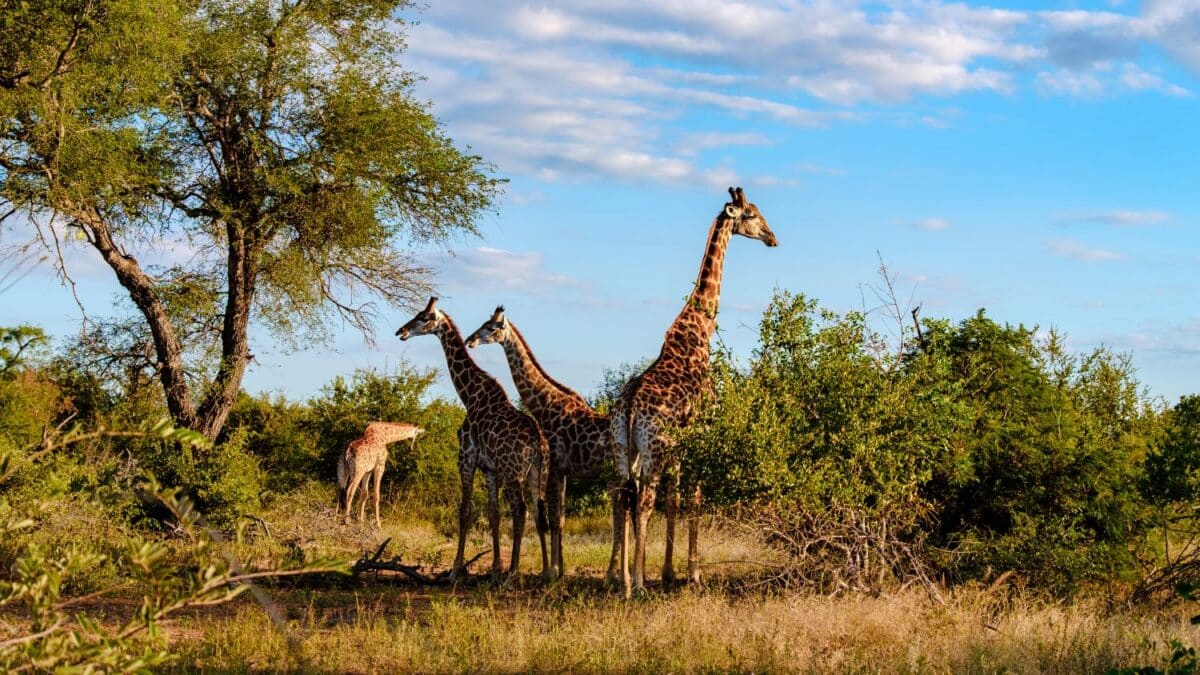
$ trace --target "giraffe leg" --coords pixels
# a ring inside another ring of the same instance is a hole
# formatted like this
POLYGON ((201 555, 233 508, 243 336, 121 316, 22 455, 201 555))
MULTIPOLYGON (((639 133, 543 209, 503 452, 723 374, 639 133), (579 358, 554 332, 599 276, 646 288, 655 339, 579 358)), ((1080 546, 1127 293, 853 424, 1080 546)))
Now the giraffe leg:
POLYGON ((665 585, 672 585, 676 580, 673 565, 673 558, 677 516, 680 510, 679 471, 677 466, 673 475, 669 476, 666 486, 665 512, 666 518, 666 531, 664 561, 662 571, 662 580, 665 585))
POLYGON ((624 527, 625 517, 623 493, 620 484, 610 484, 609 490, 612 514, 612 547, 608 569, 606 575, 606 581, 611 587, 620 583, 620 557, 623 551, 623 544, 621 540, 625 533, 624 527))
POLYGON ((491 571, 493 579, 498 580, 502 570, 500 546, 500 522, 498 485, 494 474, 490 473, 486 476, 488 499, 487 513, 493 548, 493 560, 491 571))
POLYGON ((363 523, 366 519, 366 512, 367 504, 370 499, 370 481, 371 477, 370 470, 362 475, 360 482, 360 488, 362 491, 362 499, 360 502, 360 510, 358 522, 363 523))
POLYGON ((634 533, 635 541, 633 579, 633 587, 637 590, 645 590, 645 557, 649 522, 652 514, 656 495, 656 481, 651 480, 641 486, 637 500, 637 512, 634 519, 634 533))
POLYGON ((620 546, 621 550, 621 572, 623 592, 625 599, 630 599, 632 592, 632 582, 630 564, 630 526, 636 527, 639 514, 637 506, 640 489, 638 481, 631 478, 625 484, 622 490, 622 507, 620 546))
POLYGON ((700 509, 702 496, 699 484, 694 487, 690 500, 688 518, 688 578, 690 583, 699 584, 701 579, 700 572, 700 557, 698 549, 698 538, 700 509))
POLYGON ((505 491, 509 499, 512 510, 513 527, 512 532, 512 554, 508 574, 514 577, 519 570, 521 546, 527 514, 527 506, 523 489, 519 486, 513 486, 505 491))
POLYGON ((539 497, 536 485, 530 490, 536 505, 535 525, 538 534, 542 557, 542 576, 544 581, 549 582, 554 580, 556 572, 552 561, 553 555, 553 530, 548 518, 548 506, 545 499, 539 497), (547 544, 547 531, 551 532, 551 542, 549 548, 547 544))
POLYGON ((556 576, 565 576, 566 570, 563 555, 563 532, 565 524, 566 473, 552 467, 550 485, 550 506, 551 556, 551 565, 556 576))
POLYGON ((344 522, 348 525, 352 520, 352 510, 353 502, 361 481, 361 477, 356 472, 350 476, 346 491, 344 522))
POLYGON ((381 462, 374 470, 373 474, 374 480, 374 506, 376 527, 382 529, 380 514, 381 488, 381 484, 384 471, 384 466, 381 462))
POLYGON ((465 545, 471 518, 471 507, 475 470, 474 463, 469 458, 460 455, 459 463, 461 486, 461 493, 459 509, 458 537, 456 557, 451 572, 451 579, 453 580, 466 575, 465 562, 465 545))

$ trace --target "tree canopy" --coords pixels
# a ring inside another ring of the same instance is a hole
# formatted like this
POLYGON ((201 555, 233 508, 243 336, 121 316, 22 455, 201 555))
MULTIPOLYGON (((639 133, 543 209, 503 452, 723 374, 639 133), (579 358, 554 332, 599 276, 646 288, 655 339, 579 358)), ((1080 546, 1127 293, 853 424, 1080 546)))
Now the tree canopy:
POLYGON ((502 184, 488 163, 456 147, 412 87, 418 77, 401 66, 407 0, 104 0, 32 1, 0 0, 0 217, 27 219, 66 277, 60 246, 74 239, 95 250, 114 273, 135 307, 173 418, 214 438, 222 427, 251 356, 249 326, 262 324, 287 343, 327 335, 329 320, 341 318, 370 336, 378 302, 400 306, 425 293, 428 272, 410 252, 412 245, 474 232, 477 215, 491 208, 502 184), (187 252, 157 266, 142 262, 166 247, 187 252))

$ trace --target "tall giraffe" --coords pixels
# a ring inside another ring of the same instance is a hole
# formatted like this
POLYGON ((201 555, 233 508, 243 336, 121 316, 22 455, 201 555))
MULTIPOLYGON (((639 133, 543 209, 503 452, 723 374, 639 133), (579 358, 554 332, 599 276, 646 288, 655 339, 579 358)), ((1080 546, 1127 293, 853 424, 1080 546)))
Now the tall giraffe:
POLYGON ((502 486, 512 511, 513 527, 509 575, 519 569, 521 543, 527 512, 524 490, 528 487, 537 504, 536 525, 541 547, 543 576, 549 578, 551 574, 546 539, 545 492, 548 480, 549 446, 534 418, 516 409, 508 398, 499 382, 479 367, 471 358, 460 332, 448 314, 436 308, 437 297, 431 298, 426 308, 396 332, 402 341, 417 335, 434 334, 439 338, 446 358, 452 382, 466 409, 466 418, 458 433, 460 449, 458 458, 462 490, 459 512, 459 536, 452 577, 456 578, 465 572, 464 557, 475 471, 480 470, 484 473, 488 495, 487 510, 493 545, 492 576, 498 576, 501 570, 498 492, 502 486))
POLYGON ((370 494, 372 481, 374 488, 375 522, 377 527, 381 527, 380 512, 381 482, 388 456, 388 444, 404 440, 415 441, 425 430, 411 424, 379 422, 370 422, 361 436, 350 442, 337 464, 338 493, 338 503, 335 515, 343 508, 345 509, 345 522, 350 523, 351 509, 356 492, 361 486, 364 492, 360 510, 359 521, 364 521, 366 504, 370 494))
MULTIPOLYGON (((629 381, 614 404, 610 417, 618 472, 628 481, 626 490, 634 528, 634 565, 632 587, 644 589, 646 535, 658 484, 666 470, 673 470, 666 501, 667 533, 663 578, 666 583, 674 579, 672 558, 675 519, 681 503, 678 495, 680 459, 669 433, 690 423, 702 394, 710 388, 708 373, 711 335, 715 332, 726 248, 734 234, 758 240, 773 248, 778 242, 756 205, 746 201, 742 188, 729 188, 731 199, 712 222, 705 252, 695 286, 683 308, 667 332, 658 358, 642 373, 629 381)), ((691 581, 700 580, 695 508, 689 520, 688 574, 691 581)), ((626 596, 631 594, 627 549, 621 548, 621 574, 626 596)), ((695 488, 691 499, 693 507, 699 507, 699 487, 695 488)), ((625 543, 625 519, 621 517, 621 544, 625 543)))
MULTIPOLYGON (((504 349, 516 387, 525 406, 538 422, 550 443, 551 459, 548 501, 549 505, 551 533, 551 566, 557 574, 565 574, 562 546, 562 533, 565 522, 566 485, 568 477, 596 477, 612 458, 611 441, 608 418, 595 412, 582 396, 550 377, 535 358, 524 337, 513 323, 506 318, 503 307, 498 307, 490 318, 465 342, 472 349, 482 344, 499 343, 504 349)), ((613 544, 608 573, 609 582, 615 582, 617 578, 619 519, 624 515, 614 490, 613 519, 613 544)))

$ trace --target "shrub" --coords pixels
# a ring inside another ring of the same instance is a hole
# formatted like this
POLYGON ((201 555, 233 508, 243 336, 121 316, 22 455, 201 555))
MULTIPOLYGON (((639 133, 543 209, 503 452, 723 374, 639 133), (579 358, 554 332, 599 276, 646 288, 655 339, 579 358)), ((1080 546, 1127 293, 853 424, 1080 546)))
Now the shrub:
POLYGON ((1133 543, 1141 541, 1148 525, 1146 500, 1142 496, 1144 460, 1157 435, 1159 415, 1139 387, 1127 358, 1102 349, 1082 356, 1067 355, 1056 335, 1040 341, 1034 329, 996 324, 982 313, 961 322, 926 321, 922 338, 895 354, 859 312, 836 316, 803 297, 780 292, 761 320, 759 347, 744 367, 719 351, 714 358, 715 405, 707 407, 699 422, 679 436, 686 450, 685 475, 700 482, 710 503, 750 509, 768 536, 820 537, 811 524, 828 524, 840 533, 863 518, 888 523, 888 535, 910 546, 926 538, 950 554, 939 557, 943 573, 958 581, 1012 569, 1042 588, 1068 592, 1080 584, 1126 577, 1134 571, 1133 543))
POLYGON ((437 376, 433 370, 419 371, 407 365, 400 365, 392 375, 383 375, 370 371, 358 371, 349 379, 339 377, 322 389, 320 395, 309 402, 310 427, 317 441, 320 457, 321 474, 327 481, 334 478, 337 459, 351 440, 360 436, 370 421, 406 422, 419 425, 427 431, 411 446, 402 443, 393 445, 389 454, 388 479, 392 486, 403 485, 409 494, 425 503, 443 503, 448 499, 457 504, 458 486, 457 456, 458 448, 457 431, 466 414, 458 404, 438 399, 426 403, 421 401, 437 376))

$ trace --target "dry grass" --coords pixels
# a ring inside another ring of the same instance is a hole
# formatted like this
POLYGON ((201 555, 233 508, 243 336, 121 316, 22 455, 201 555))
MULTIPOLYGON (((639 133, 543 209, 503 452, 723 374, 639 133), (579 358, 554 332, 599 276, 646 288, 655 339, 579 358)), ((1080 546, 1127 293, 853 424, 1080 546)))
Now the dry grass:
POLYGON ((1183 617, 1172 614, 1109 613, 1087 601, 1068 606, 1025 600, 1007 601, 999 608, 995 597, 979 591, 956 592, 944 606, 916 592, 884 597, 741 596, 733 598, 719 592, 679 592, 628 603, 607 596, 588 594, 566 599, 541 592, 470 592, 464 595, 428 596, 369 591, 339 598, 350 612, 331 611, 339 599, 329 595, 309 596, 307 605, 289 624, 286 638, 258 609, 244 605, 235 616, 180 625, 183 666, 207 670, 287 670, 345 672, 446 671, 744 671, 934 673, 953 672, 1101 672, 1118 665, 1164 663, 1169 638, 1195 641, 1200 635, 1183 617))
MULTIPOLYGON (((767 554, 753 542, 709 528, 702 535, 709 582, 703 590, 653 591, 646 597, 626 604, 600 583, 609 555, 609 523, 603 514, 569 522, 566 547, 572 576, 565 586, 544 587, 532 577, 538 555, 533 537, 525 541, 527 577, 506 590, 479 586, 436 590, 379 582, 343 589, 274 590, 271 594, 288 615, 286 628, 275 627, 261 608, 246 597, 234 608, 179 620, 169 631, 185 667, 197 670, 359 672, 432 671, 747 671, 932 673, 955 672, 1103 672, 1116 666, 1165 664, 1171 639, 1200 643, 1200 630, 1188 624, 1186 612, 1110 611, 1099 601, 1049 602, 1000 590, 959 589, 940 602, 916 590, 883 597, 851 596, 836 598, 751 592, 734 582, 753 574, 755 568, 736 561, 761 559, 767 554)), ((277 556, 281 540, 297 542, 323 553, 356 554, 391 536, 406 560, 444 567, 453 553, 453 543, 440 529, 397 504, 386 512, 384 531, 334 523, 323 493, 277 505, 268 518, 275 537, 242 544, 245 553, 257 550, 262 558, 277 556)), ((649 558, 654 579, 662 558, 661 519, 649 558)), ((476 529, 468 550, 484 550, 487 534, 476 529)))
MULTIPOLYGON (((609 555, 609 521, 604 514, 569 521, 566 543, 571 578, 548 588, 535 579, 538 551, 532 535, 525 541, 524 577, 503 590, 484 585, 431 589, 383 580, 328 586, 266 590, 287 618, 277 626, 249 594, 230 606, 192 612, 172 621, 167 631, 183 669, 210 671, 385 672, 414 671, 644 671, 667 672, 719 671, 921 673, 1097 673, 1119 666, 1165 665, 1172 638, 1200 645, 1200 629, 1189 624, 1187 606, 1165 611, 1111 610, 1101 600, 1045 601, 1006 588, 991 590, 960 588, 937 601, 917 589, 880 597, 853 595, 836 598, 748 590, 743 582, 760 572, 751 562, 769 557, 754 541, 709 527, 701 534, 707 582, 703 588, 669 591, 653 588, 646 597, 626 603, 600 583, 609 555)), ((254 565, 278 564, 290 557, 355 556, 390 537, 405 560, 443 568, 453 555, 453 542, 440 527, 399 502, 386 509, 384 530, 333 521, 332 493, 315 486, 285 498, 264 514, 271 536, 250 524, 236 547, 238 556, 254 565)), ((136 606, 113 597, 88 610, 108 621, 127 616, 136 606)), ((648 558, 655 580, 662 558, 662 521, 658 519, 648 558)), ((472 532, 469 551, 484 551, 488 535, 479 528, 472 532)))

